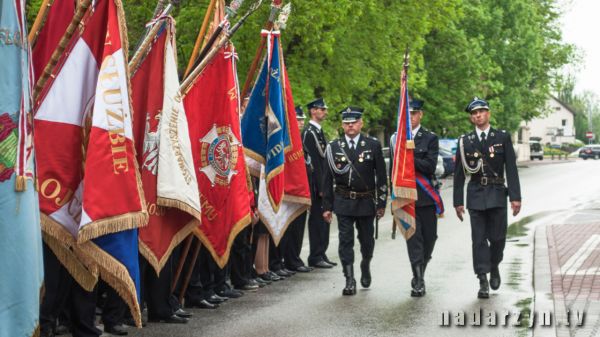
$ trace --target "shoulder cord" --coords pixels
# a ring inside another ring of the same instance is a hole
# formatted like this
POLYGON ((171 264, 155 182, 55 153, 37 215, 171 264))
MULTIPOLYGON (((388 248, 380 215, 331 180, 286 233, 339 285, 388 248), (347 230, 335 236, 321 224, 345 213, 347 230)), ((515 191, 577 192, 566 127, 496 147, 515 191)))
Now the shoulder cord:
POLYGON ((332 153, 331 144, 328 144, 326 150, 326 158, 329 166, 332 171, 336 174, 341 175, 345 174, 349 172, 351 168, 351 166, 347 164, 343 169, 338 169, 335 164, 332 153))
POLYGON ((463 141, 464 137, 459 138, 459 147, 463 169, 464 170, 466 176, 467 173, 472 174, 476 173, 480 170, 483 164, 483 159, 481 158, 478 159, 477 164, 474 168, 472 168, 468 165, 467 164, 464 151, 464 145, 463 141))

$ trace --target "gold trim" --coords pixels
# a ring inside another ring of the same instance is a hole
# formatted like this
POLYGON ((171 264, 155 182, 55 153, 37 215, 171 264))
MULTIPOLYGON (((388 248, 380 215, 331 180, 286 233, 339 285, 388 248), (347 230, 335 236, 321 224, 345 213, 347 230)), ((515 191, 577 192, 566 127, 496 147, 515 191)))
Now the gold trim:
POLYGON ((43 239, 53 253, 69 273, 82 288, 89 292, 93 290, 98 280, 98 274, 97 270, 90 270, 83 264, 69 247, 69 246, 63 243, 46 233, 42 233, 43 239))
POLYGON ((402 187, 393 187, 394 196, 397 198, 404 199, 411 199, 411 202, 417 200, 418 196, 416 188, 402 187))
POLYGON ((284 225, 279 236, 276 236, 271 226, 267 222, 264 216, 259 212, 259 217, 266 226, 265 226, 271 235, 272 238, 276 247, 278 246, 289 225, 293 221, 304 212, 308 210, 311 207, 308 205, 303 205, 290 216, 284 225))
POLYGON ((26 177, 23 175, 17 175, 15 178, 15 191, 18 192, 24 192, 26 189, 26 177))
POLYGON ((121 297, 129 307, 131 313, 137 327, 141 329, 141 312, 137 296, 137 292, 134 281, 132 280, 126 267, 113 257, 98 246, 94 242, 90 241, 81 245, 82 251, 85 254, 96 263, 99 269, 101 278, 111 286, 121 297))
POLYGON ((40 337, 41 333, 40 324, 39 325, 39 320, 37 320, 36 323, 35 327, 32 333, 31 337, 40 337))
POLYGON ((233 226, 228 238, 227 246, 225 252, 223 256, 219 256, 214 249, 211 242, 208 239, 203 232, 200 231, 200 227, 197 227, 193 232, 199 239, 205 247, 211 254, 211 255, 217 264, 221 269, 224 268, 228 261, 230 254, 232 245, 235 238, 245 227, 251 223, 251 217, 249 213, 241 219, 233 226))
POLYGON ((308 206, 312 205, 311 199, 306 197, 294 196, 287 194, 283 196, 283 201, 291 202, 308 205, 308 206))
POLYGON ((64 226, 57 222, 49 216, 43 213, 40 213, 41 227, 43 234, 46 234, 63 243, 69 246, 75 245, 75 240, 72 235, 68 232, 64 226))
POLYGON ((133 212, 106 218, 94 221, 79 229, 77 241, 79 243, 84 243, 88 241, 99 237, 105 235, 127 230, 133 229, 147 225, 148 221, 148 214, 145 210, 140 212, 133 212))
POLYGON ((179 200, 162 197, 157 197, 156 204, 162 206, 176 208, 191 215, 200 222, 201 220, 201 212, 184 202, 179 200))
POLYGON ((253 151, 248 148, 244 147, 244 154, 254 160, 260 163, 261 164, 265 165, 265 158, 259 154, 253 151))
POLYGON ((140 239, 138 240, 140 253, 146 258, 155 271, 157 276, 159 275, 167 261, 171 255, 173 250, 187 237, 194 232, 194 229, 198 227, 199 223, 198 221, 194 219, 189 222, 179 231, 175 234, 171 240, 171 242, 165 253, 160 260, 157 257, 149 247, 140 239))

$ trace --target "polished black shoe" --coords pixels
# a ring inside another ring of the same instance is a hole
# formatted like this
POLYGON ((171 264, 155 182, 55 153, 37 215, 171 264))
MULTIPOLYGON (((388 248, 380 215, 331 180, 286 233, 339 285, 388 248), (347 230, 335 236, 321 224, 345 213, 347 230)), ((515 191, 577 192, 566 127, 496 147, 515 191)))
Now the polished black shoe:
POLYGON ((362 260, 360 265, 361 271, 361 284, 364 288, 368 288, 370 285, 372 280, 370 270, 370 259, 365 259, 363 260, 362 260))
POLYGON ((331 259, 330 261, 328 257, 324 257, 324 261, 329 264, 333 266, 337 266, 337 263, 331 261, 331 259))
POLYGON ((178 316, 175 314, 165 318, 149 317, 149 321, 152 322, 166 323, 173 324, 184 324, 188 323, 188 319, 178 316))
POLYGON ((279 281, 282 279, 281 277, 274 273, 270 271, 268 271, 263 274, 257 276, 261 279, 268 282, 279 281))
POLYGON ((116 325, 112 326, 105 326, 104 328, 104 332, 114 335, 123 336, 128 335, 128 333, 125 328, 121 325, 116 325))
POLYGON ((425 286, 423 276, 423 266, 421 265, 411 265, 411 266, 413 273, 413 278, 411 281, 411 297, 421 297, 425 295, 425 286))
MULTIPOLYGON (((219 291, 217 291, 217 295, 222 297, 233 298, 238 298, 243 296, 243 294, 242 292, 237 290, 231 289, 228 286, 226 289, 219 291)), ((256 286, 257 288, 259 287, 257 286, 256 286)))
POLYGON ((258 283, 260 287, 263 287, 272 283, 272 281, 268 280, 266 280, 260 277, 257 277, 253 280, 258 283))
POLYGON ((501 282, 500 273, 497 265, 496 267, 492 267, 490 274, 490 278, 489 283, 491 290, 495 290, 499 289, 501 282))
POLYGON ((194 299, 192 300, 186 300, 184 305, 188 308, 192 308, 211 309, 217 309, 220 305, 211 303, 204 299, 198 300, 199 299, 194 299))
POLYGON ((329 269, 333 267, 334 266, 328 263, 323 260, 320 261, 316 263, 311 265, 312 267, 324 269, 329 269))
POLYGON ((234 289, 242 291, 252 291, 252 292, 256 291, 261 287, 257 284, 259 283, 254 282, 254 284, 248 283, 241 285, 237 286, 239 285, 234 286, 234 289))
POLYGON ((344 274, 346 278, 346 284, 343 290, 342 294, 345 295, 355 295, 356 293, 356 282, 354 278, 353 266, 352 265, 348 265, 344 267, 344 274))
POLYGON ((281 269, 280 270, 274 271, 274 273, 283 278, 287 278, 291 276, 291 274, 287 273, 285 270, 281 269))
POLYGON ((314 269, 311 267, 305 266, 303 265, 298 267, 294 270, 297 272, 305 273, 310 272, 314 269))
POLYGON ((296 273, 296 271, 288 269, 289 268, 283 268, 282 270, 287 273, 291 276, 295 275, 296 273))
POLYGON ((284 280, 287 277, 281 276, 270 270, 266 272, 271 278, 274 281, 284 280))
POLYGON ((257 289, 254 287, 258 287, 258 288, 266 286, 264 285, 266 284, 262 284, 257 281, 258 280, 251 278, 253 279, 249 279, 247 285, 248 285, 251 287, 247 290, 253 290, 257 289))
POLYGON ((219 295, 214 294, 205 298, 205 300, 213 304, 220 304, 226 301, 229 298, 219 296, 219 295))
POLYGON ((479 274, 478 277, 480 285, 480 288, 478 292, 478 298, 486 299, 489 298, 489 286, 486 274, 479 274))
POLYGON ((190 318, 194 315, 190 312, 188 312, 182 309, 183 308, 178 308, 174 313, 176 315, 183 318, 190 318))

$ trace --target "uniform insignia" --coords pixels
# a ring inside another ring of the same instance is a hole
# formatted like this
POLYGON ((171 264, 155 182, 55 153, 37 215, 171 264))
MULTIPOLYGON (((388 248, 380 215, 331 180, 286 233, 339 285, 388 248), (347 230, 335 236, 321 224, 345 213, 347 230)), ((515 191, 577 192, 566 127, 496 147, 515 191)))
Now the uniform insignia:
POLYGON ((366 144, 367 143, 363 140, 361 140, 360 143, 361 146, 365 146, 366 144))
POLYGON ((473 161, 469 161, 469 165, 472 166, 476 165, 475 164, 475 162, 473 161))
POLYGON ((418 131, 417 136, 422 136, 422 134, 423 133, 419 132, 418 131))
POLYGON ((495 135, 494 132, 491 132, 490 135, 492 137, 496 136, 495 135))
POLYGON ((341 143, 341 147, 344 148, 345 148, 346 144, 347 143, 341 143))
POLYGON ((346 110, 346 112, 350 113, 351 112, 352 112, 351 108, 349 106, 346 110))
POLYGON ((364 160, 361 156, 358 160, 358 161, 362 163, 364 160))
POLYGON ((341 157, 341 161, 345 162, 346 161, 346 157, 341 157))
POLYGON ((474 155, 474 157, 478 158, 479 157, 479 153, 477 152, 475 152, 474 155))
POLYGON ((238 158, 238 148, 241 144, 236 138, 228 126, 218 126, 214 125, 212 129, 200 140, 201 144, 201 166, 199 170, 205 174, 211 182, 212 185, 228 186, 233 176, 238 173, 234 168, 236 167, 238 158))
POLYGON ((494 158, 495 154, 493 153, 491 153, 490 156, 490 158, 494 158))
POLYGON ((339 164, 336 164, 336 166, 339 170, 341 168, 341 164, 337 163, 339 164))

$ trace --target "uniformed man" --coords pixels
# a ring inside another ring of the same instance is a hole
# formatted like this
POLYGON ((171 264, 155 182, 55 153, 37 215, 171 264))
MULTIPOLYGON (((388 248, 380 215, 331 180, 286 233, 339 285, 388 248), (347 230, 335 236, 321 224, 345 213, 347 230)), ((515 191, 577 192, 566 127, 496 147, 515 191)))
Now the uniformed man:
MULTIPOLYGON (((412 137, 415 143, 414 156, 415 173, 420 177, 417 186, 418 199, 415 203, 416 217, 416 231, 407 242, 408 253, 413 275, 411 283, 411 297, 420 297, 425 295, 424 273, 427 265, 431 258, 435 243, 437 239, 437 216, 443 209, 440 196, 435 187, 434 181, 439 149, 438 136, 421 125, 424 101, 413 98, 409 104, 410 115, 412 130, 412 137)), ((390 139, 391 148, 394 149, 396 134, 390 139)), ((394 154, 390 150, 390 163, 393 163, 394 154)))
POLYGON ((323 193, 321 189, 323 175, 325 152, 327 141, 321 125, 327 115, 327 106, 323 98, 319 98, 307 104, 310 116, 310 120, 302 132, 303 146, 305 152, 309 156, 313 169, 310 179, 311 206, 308 224, 310 251, 308 258, 308 262, 309 266, 319 268, 331 268, 337 264, 327 257, 326 253, 329 243, 329 239, 330 225, 323 219, 323 215, 322 203, 323 193))
POLYGON ((460 137, 456 157, 456 168, 454 178, 454 206, 458 217, 462 222, 465 209, 463 201, 465 174, 470 174, 471 178, 467 186, 467 207, 471 219, 473 266, 480 283, 478 298, 489 298, 489 286, 495 291, 499 288, 501 281, 498 267, 503 258, 507 226, 507 205, 506 198, 508 194, 513 215, 517 216, 521 207, 521 194, 515 154, 509 133, 491 128, 490 123, 490 112, 488 104, 485 100, 475 97, 465 110, 470 114, 470 120, 476 126, 475 130, 460 137), (490 280, 488 284, 487 273, 490 273, 490 280))
POLYGON ((324 172, 324 180, 323 217, 329 224, 332 219, 332 211, 337 214, 339 233, 339 254, 347 284, 343 290, 343 295, 356 295, 356 282, 354 278, 354 226, 356 226, 361 247, 361 285, 367 289, 371 283, 370 262, 372 257, 375 243, 374 238, 374 219, 382 217, 384 213, 387 196, 387 179, 385 165, 380 142, 375 138, 368 137, 360 133, 363 125, 362 116, 363 109, 356 107, 348 107, 342 111, 342 126, 346 135, 329 143, 326 153, 327 168, 324 172))

